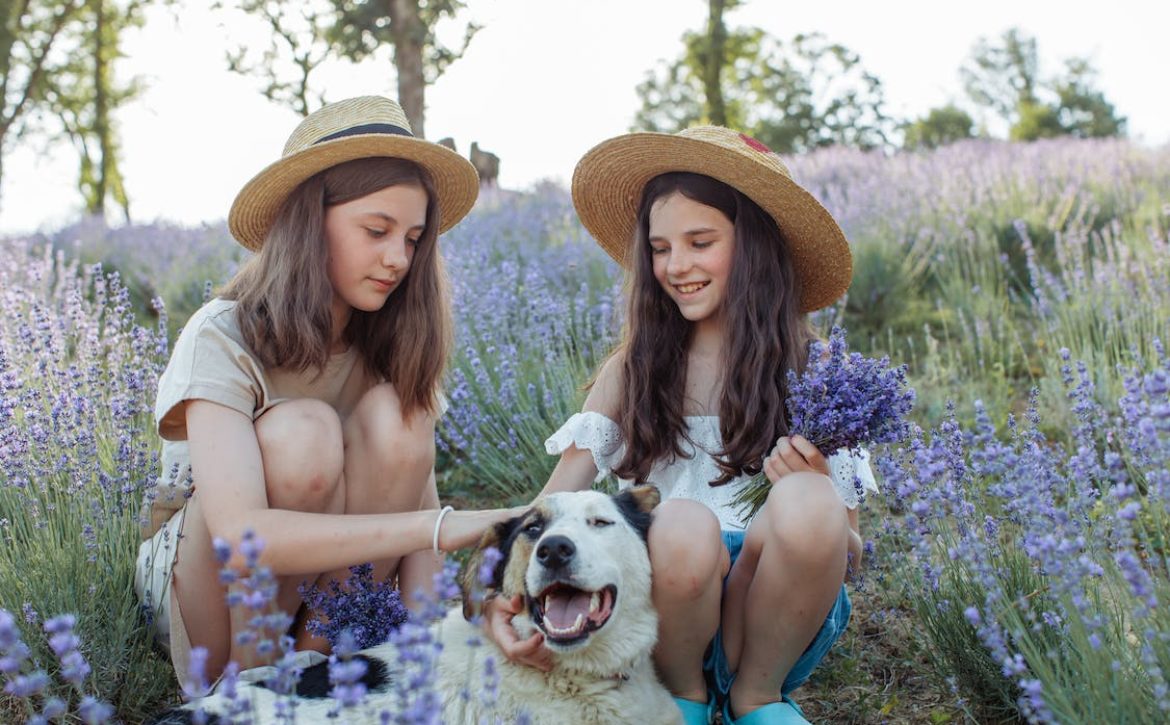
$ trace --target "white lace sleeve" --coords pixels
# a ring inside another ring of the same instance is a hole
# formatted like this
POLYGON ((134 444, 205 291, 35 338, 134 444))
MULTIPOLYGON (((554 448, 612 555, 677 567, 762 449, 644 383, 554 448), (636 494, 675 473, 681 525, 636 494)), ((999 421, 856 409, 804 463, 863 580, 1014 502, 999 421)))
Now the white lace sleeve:
POLYGON ((867 492, 878 492, 877 485, 869 460, 869 453, 864 449, 857 453, 842 451, 829 457, 831 476, 841 497, 849 509, 856 508, 867 492))
POLYGON ((616 422, 599 413, 587 411, 572 415, 556 432, 545 441, 546 452, 552 455, 559 455, 571 446, 590 451, 599 472, 594 482, 599 482, 605 478, 619 459, 622 442, 620 430, 616 422))

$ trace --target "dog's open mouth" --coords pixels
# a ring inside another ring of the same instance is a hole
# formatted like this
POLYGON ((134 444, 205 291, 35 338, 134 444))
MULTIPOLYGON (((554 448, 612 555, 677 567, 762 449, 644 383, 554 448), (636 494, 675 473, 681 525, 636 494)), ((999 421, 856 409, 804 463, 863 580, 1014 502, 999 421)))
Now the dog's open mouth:
POLYGON ((616 586, 610 585, 598 591, 583 590, 558 582, 547 588, 531 601, 531 610, 534 622, 550 641, 562 644, 569 644, 582 640, 605 625, 612 613, 617 594, 616 586))

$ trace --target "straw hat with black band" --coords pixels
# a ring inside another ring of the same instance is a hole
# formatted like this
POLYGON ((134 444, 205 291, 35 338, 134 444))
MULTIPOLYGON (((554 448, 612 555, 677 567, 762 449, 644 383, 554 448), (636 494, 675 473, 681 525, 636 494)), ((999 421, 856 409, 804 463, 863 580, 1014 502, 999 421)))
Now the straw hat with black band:
POLYGON ((733 187, 751 199, 774 219, 789 245, 794 268, 801 282, 801 312, 814 311, 835 302, 847 289, 852 279, 852 260, 848 241, 830 213, 810 194, 797 184, 777 155, 756 139, 723 127, 699 126, 674 134, 642 132, 615 137, 596 145, 577 163, 572 182, 572 198, 581 221, 603 249, 623 266, 628 266, 628 255, 634 239, 637 212, 644 187, 653 177, 670 172, 690 172, 709 176, 733 187))
POLYGON ((231 233, 243 246, 254 251, 260 248, 285 199, 297 186, 318 172, 351 160, 372 157, 395 157, 412 161, 427 170, 435 187, 441 214, 440 233, 449 229, 471 210, 479 191, 478 175, 471 163, 448 148, 413 136, 405 115, 398 103, 380 96, 361 96, 329 104, 304 118, 286 142, 281 158, 257 174, 241 189, 230 210, 228 223, 231 233))

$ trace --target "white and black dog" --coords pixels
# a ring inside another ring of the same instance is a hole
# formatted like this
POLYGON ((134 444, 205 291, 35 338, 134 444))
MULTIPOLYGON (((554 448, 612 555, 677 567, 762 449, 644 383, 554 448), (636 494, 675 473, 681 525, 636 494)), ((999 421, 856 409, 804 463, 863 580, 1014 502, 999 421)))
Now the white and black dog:
MULTIPOLYGON (((612 496, 592 491, 554 494, 541 499, 523 515, 492 527, 463 571, 464 609, 453 609, 433 627, 434 635, 441 643, 435 686, 443 702, 443 723, 515 722, 522 719, 534 724, 593 723, 677 724, 681 713, 655 673, 650 656, 657 639, 657 615, 651 603, 651 573, 646 541, 651 511, 660 499, 657 489, 643 485, 612 496), (550 672, 510 663, 467 617, 473 612, 471 596, 486 551, 494 546, 503 556, 492 572, 492 587, 504 596, 523 595, 527 611, 513 620, 522 639, 540 629, 555 662, 550 672), (498 696, 489 702, 477 692, 490 656, 499 676, 498 696)), ((393 678, 403 672, 397 646, 388 643, 357 653, 367 662, 365 704, 341 713, 343 722, 379 722, 379 714, 401 708, 393 678)), ((297 722, 322 722, 336 705, 329 697, 327 662, 304 670, 293 704, 297 722)), ((191 722, 196 710, 204 711, 208 725, 229 708, 221 692, 164 714, 155 723, 191 722)), ((254 723, 276 722, 277 696, 262 685, 242 685, 239 694, 252 705, 254 723)))

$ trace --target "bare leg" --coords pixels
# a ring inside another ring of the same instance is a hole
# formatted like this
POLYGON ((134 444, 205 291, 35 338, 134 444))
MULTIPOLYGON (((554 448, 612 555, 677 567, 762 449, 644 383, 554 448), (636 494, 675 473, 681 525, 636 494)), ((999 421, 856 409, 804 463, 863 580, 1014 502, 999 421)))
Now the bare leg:
POLYGON ((733 713, 739 717, 777 700, 785 677, 818 632, 838 593, 844 579, 849 528, 845 507, 828 477, 818 474, 800 473, 786 476, 775 484, 766 503, 750 527, 740 556, 732 568, 724 598, 723 615, 723 639, 731 670, 738 672, 730 694, 733 713))
MULTIPOLYGON (((437 508, 438 500, 433 474, 435 455, 434 418, 421 410, 404 419, 399 397, 391 384, 384 383, 374 387, 364 395, 343 425, 345 498, 344 512, 350 514, 388 513, 419 510, 424 507, 437 508)), ((425 551, 404 557, 374 562, 373 577, 375 581, 396 577, 405 603, 410 604, 415 588, 431 591, 433 575, 442 566, 442 558, 425 551)), ((327 642, 298 632, 298 648, 309 647, 328 652, 327 642)), ((333 579, 344 581, 349 575, 348 568, 324 573, 317 581, 323 585, 333 579)))
MULTIPOLYGON (((255 428, 264 465, 266 489, 269 507, 303 511, 339 513, 344 500, 344 485, 341 479, 343 456, 340 421, 328 405, 314 399, 283 402, 256 420, 255 428)), ((207 647, 209 654, 207 668, 208 677, 215 679, 230 659, 246 667, 262 663, 250 649, 235 646, 235 636, 245 628, 249 614, 229 611, 226 602, 227 589, 219 582, 220 565, 214 556, 211 538, 197 488, 188 505, 174 570, 173 586, 192 645, 207 647)), ((279 578, 275 606, 292 616, 301 604, 297 588, 300 577, 279 578)))
POLYGON ((665 501, 656 508, 648 540, 652 571, 652 598, 659 617, 659 639, 653 655, 661 680, 675 696, 698 702, 707 702, 706 687, 702 670, 703 653, 718 628, 723 577, 731 564, 728 553, 721 541, 719 521, 709 509, 694 501, 675 499, 665 501))

